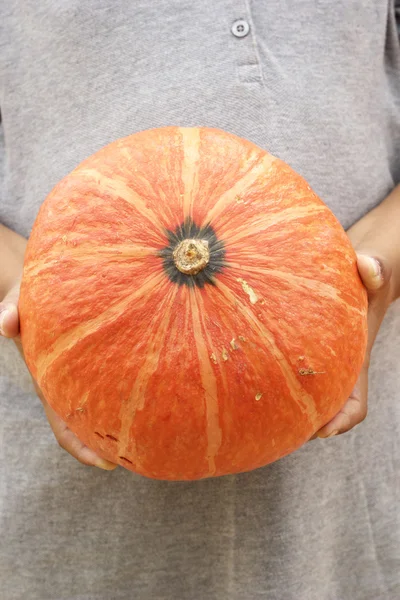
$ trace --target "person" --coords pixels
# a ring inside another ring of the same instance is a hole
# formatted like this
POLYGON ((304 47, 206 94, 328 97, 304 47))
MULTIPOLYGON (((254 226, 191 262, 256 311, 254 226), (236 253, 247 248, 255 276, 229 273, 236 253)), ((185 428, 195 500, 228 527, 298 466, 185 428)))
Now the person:
POLYGON ((174 0, 124 2, 61 0, 40 2, 11 0, 0 7, 0 109, 2 114, 0 232, 0 378, 2 458, 0 492, 1 543, 1 587, 3 600, 117 600, 122 599, 237 600, 371 600, 400 598, 400 538, 398 441, 400 432, 400 251, 400 46, 397 28, 397 1, 309 0, 299 3, 259 0, 232 2, 174 0), (245 137, 283 159, 304 177, 339 218, 357 252, 360 275, 368 291, 368 351, 357 386, 339 414, 299 451, 266 467, 251 472, 194 482, 166 482, 146 479, 105 461, 80 443, 55 414, 28 375, 19 350, 18 295, 26 241, 42 201, 58 181, 85 158, 112 140, 137 131, 170 124, 214 126, 245 137))

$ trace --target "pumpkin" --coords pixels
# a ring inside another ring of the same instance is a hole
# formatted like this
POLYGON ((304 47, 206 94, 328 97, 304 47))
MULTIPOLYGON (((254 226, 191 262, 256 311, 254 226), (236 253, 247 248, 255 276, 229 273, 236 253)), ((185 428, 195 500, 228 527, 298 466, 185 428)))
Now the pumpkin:
POLYGON ((266 465, 298 449, 340 410, 356 382, 366 349, 367 295, 357 272, 356 255, 341 225, 304 179, 282 161, 248 141, 216 129, 167 127, 140 132, 114 142, 94 154, 58 183, 41 206, 27 247, 20 300, 21 337, 27 365, 51 406, 85 444, 106 459, 147 477, 168 480, 191 480, 247 471, 266 465))

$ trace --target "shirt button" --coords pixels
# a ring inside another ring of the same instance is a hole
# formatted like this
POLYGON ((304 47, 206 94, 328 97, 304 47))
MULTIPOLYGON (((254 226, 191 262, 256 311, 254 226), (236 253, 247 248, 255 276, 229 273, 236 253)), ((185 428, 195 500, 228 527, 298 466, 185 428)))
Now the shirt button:
POLYGON ((241 19, 234 22, 231 28, 231 31, 235 37, 241 38, 247 36, 250 30, 250 28, 249 23, 246 21, 241 19))

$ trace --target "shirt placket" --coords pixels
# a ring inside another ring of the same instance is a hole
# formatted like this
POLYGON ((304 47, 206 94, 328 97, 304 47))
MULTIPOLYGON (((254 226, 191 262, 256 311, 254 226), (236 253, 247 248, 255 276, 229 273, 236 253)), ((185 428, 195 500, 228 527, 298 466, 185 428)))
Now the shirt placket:
POLYGON ((244 83, 262 83, 262 73, 257 45, 256 33, 248 0, 243 0, 240 2, 235 1, 231 3, 232 18, 231 23, 231 33, 234 39, 234 44, 236 55, 237 71, 239 80, 244 83))

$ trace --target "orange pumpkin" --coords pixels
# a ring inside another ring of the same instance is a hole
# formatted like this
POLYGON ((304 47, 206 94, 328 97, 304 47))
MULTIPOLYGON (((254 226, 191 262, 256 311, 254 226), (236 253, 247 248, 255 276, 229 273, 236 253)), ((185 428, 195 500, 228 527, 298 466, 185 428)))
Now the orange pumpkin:
POLYGON ((28 244, 20 300, 21 334, 27 365, 49 403, 85 444, 107 459, 148 477, 170 480, 190 480, 256 469, 296 450, 339 411, 354 386, 361 367, 366 346, 367 295, 358 275, 355 254, 339 222, 303 179, 285 163, 246 140, 215 129, 166 127, 137 133, 106 146, 77 167, 54 188, 40 209, 28 244))

